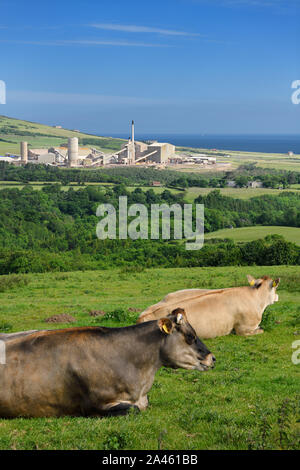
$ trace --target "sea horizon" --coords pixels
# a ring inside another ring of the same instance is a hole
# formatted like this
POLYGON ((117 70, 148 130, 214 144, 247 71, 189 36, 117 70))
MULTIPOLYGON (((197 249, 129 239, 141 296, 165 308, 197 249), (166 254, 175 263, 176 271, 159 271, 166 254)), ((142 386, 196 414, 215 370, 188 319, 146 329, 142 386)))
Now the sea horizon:
MULTIPOLYGON (((148 140, 157 140, 161 142, 168 142, 179 147, 185 147, 207 149, 215 149, 220 150, 252 152, 271 153, 281 153, 285 154, 289 152, 300 154, 300 134, 225 134, 196 134, 174 133, 135 133, 135 139, 143 141, 148 140)), ((128 134, 120 133, 109 134, 110 137, 126 139, 129 137, 128 134)))

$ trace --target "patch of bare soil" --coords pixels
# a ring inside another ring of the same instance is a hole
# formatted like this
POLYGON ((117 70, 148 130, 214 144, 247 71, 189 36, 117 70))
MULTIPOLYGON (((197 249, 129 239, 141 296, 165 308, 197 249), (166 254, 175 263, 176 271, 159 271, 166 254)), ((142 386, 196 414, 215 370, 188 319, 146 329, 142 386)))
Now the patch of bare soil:
POLYGON ((101 310, 91 310, 89 313, 89 315, 93 317, 103 316, 107 313, 105 311, 101 310))
POLYGON ((68 314, 61 314, 59 315, 55 315, 44 320, 47 323, 71 323, 76 322, 76 319, 70 315, 68 314))

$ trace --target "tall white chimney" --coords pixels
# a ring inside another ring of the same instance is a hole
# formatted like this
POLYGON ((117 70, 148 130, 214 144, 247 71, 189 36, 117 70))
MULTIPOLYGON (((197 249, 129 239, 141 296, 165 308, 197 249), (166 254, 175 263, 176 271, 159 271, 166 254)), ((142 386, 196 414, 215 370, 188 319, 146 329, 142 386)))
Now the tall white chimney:
POLYGON ((132 143, 134 144, 134 120, 132 120, 132 124, 131 139, 132 143))

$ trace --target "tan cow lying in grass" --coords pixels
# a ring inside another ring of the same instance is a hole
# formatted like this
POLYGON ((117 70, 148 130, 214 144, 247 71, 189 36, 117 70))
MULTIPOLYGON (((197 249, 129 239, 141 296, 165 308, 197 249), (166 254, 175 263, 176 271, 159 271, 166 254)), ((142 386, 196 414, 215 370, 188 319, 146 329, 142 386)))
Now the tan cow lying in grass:
POLYGON ((210 290, 192 289, 182 290, 169 294, 160 302, 147 308, 138 318, 138 323, 145 322, 163 317, 169 313, 175 308, 181 308, 185 310, 189 322, 193 327, 200 338, 212 338, 230 334, 234 329, 237 335, 251 335, 263 333, 263 330, 259 327, 263 313, 267 306, 279 300, 276 290, 280 280, 279 278, 274 281, 268 276, 256 279, 248 275, 249 286, 210 290))

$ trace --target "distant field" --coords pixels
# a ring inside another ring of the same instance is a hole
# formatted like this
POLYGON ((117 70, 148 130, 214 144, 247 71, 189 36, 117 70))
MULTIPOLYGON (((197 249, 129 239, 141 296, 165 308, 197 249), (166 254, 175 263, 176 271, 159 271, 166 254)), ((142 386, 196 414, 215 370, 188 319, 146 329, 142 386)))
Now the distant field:
MULTIPOLYGON (((142 186, 141 188, 144 192, 152 189, 156 194, 160 194, 166 190, 167 190, 174 194, 184 194, 184 198, 186 202, 191 203, 200 195, 206 195, 215 189, 220 190, 221 194, 225 196, 241 199, 250 199, 248 198, 264 195, 277 195, 284 192, 289 192, 293 191, 298 193, 300 189, 300 185, 295 184, 289 189, 282 190, 263 188, 252 189, 248 188, 204 188, 192 187, 185 190, 180 190, 163 186, 159 187, 147 186, 142 186)), ((87 182, 83 185, 74 182, 67 185, 61 185, 62 190, 68 190, 71 186, 75 191, 89 185, 97 186, 105 188, 114 186, 114 183, 96 182, 87 182)), ((8 187, 9 188, 17 188, 21 189, 25 186, 24 183, 15 181, 0 181, 0 189, 8 187)), ((39 190, 50 184, 57 184, 57 182, 35 182, 37 181, 28 183, 35 189, 39 190)), ((127 186, 127 191, 134 191, 137 186, 127 186)))
POLYGON ((136 449, 188 450, 207 449, 299 449, 299 392, 300 366, 292 363, 292 343, 300 338, 300 268, 280 266, 256 267, 242 267, 167 269, 153 269, 137 272, 117 270, 38 274, 31 274, 15 277, 13 282, 5 284, 5 277, 1 275, 0 310, 0 331, 17 331, 34 328, 41 329, 86 325, 121 326, 134 323, 138 314, 127 312, 124 321, 91 317, 88 311, 102 309, 106 312, 132 307, 142 309, 158 301, 169 292, 186 288, 217 288, 247 285, 246 273, 254 276, 269 275, 274 279, 280 277, 279 302, 269 307, 265 316, 265 334, 248 337, 241 337, 232 335, 204 341, 217 358, 216 368, 208 372, 202 372, 162 368, 157 374, 149 395, 150 405, 147 410, 137 415, 103 419, 80 417, 17 419, 0 419, 0 449, 103 449, 107 450, 136 449), (75 318, 75 323, 62 325, 44 323, 46 317, 67 312, 75 318))
MULTIPOLYGON (((61 189, 65 191, 66 191, 70 188, 77 190, 81 188, 81 189, 89 185, 107 188, 114 185, 110 183, 100 182, 102 183, 88 182, 84 184, 86 185, 81 185, 75 182, 73 183, 68 184, 70 185, 61 185, 61 189)), ((11 181, 0 181, 0 190, 4 188, 17 188, 21 189, 25 186, 27 186, 25 184, 21 182, 11 181)), ((30 182, 29 184, 36 190, 40 190, 44 187, 46 187, 50 184, 61 184, 57 182, 38 182, 34 181, 36 182, 30 182)))
POLYGON ((218 161, 229 162, 235 167, 243 164, 250 163, 256 163, 258 166, 267 168, 288 170, 295 171, 300 171, 300 155, 292 155, 290 156, 286 154, 249 152, 238 152, 230 151, 226 153, 232 157, 226 158, 219 157, 218 161))
MULTIPOLYGON (((206 149, 178 148, 178 154, 189 151, 193 152, 204 153, 210 156, 216 156, 218 164, 227 163, 227 170, 225 166, 222 171, 231 171, 241 165, 252 163, 256 163, 260 167, 276 169, 281 170, 300 171, 300 154, 295 154, 290 156, 287 154, 255 152, 248 152, 224 150, 219 149, 216 151, 206 149), (223 156, 225 155, 230 155, 229 158, 223 156)), ((214 164, 206 169, 201 169, 200 165, 190 166, 187 168, 180 168, 180 164, 177 169, 185 172, 189 171, 194 172, 205 171, 203 172, 211 171, 215 171, 214 164)))
POLYGON ((254 226, 250 227, 246 227, 230 229, 224 229, 209 233, 205 235, 205 239, 218 238, 228 238, 232 239, 237 242, 246 242, 266 237, 268 235, 275 234, 282 235, 286 240, 294 243, 300 246, 300 228, 294 227, 270 226, 254 226))
MULTIPOLYGON (((160 194, 166 190, 167 190, 174 194, 179 193, 184 193, 184 191, 176 190, 178 189, 171 188, 164 186, 158 187, 148 186, 144 186, 140 188, 144 191, 147 191, 151 189, 157 194, 160 194)), ((134 191, 136 188, 136 186, 129 186, 125 188, 129 191, 134 191)))
POLYGON ((255 189, 249 188, 201 188, 194 187, 186 189, 186 193, 185 199, 190 202, 192 202, 200 195, 206 195, 215 189, 220 190, 221 194, 225 196, 241 199, 250 199, 248 198, 264 195, 277 195, 283 192, 288 192, 293 191, 298 192, 298 188, 294 187, 298 185, 293 185, 290 189, 280 190, 276 189, 262 188, 257 188, 255 189))
POLYGON ((292 161, 285 161, 259 162, 258 166, 265 168, 275 169, 280 170, 295 171, 299 172, 300 170, 300 158, 298 162, 292 161))
MULTIPOLYGON (((300 185, 292 185, 291 189, 280 190, 276 189, 262 188, 253 189, 247 188, 204 188, 192 187, 185 190, 184 192, 177 189, 170 188, 162 186, 162 187, 143 186, 142 189, 145 191, 151 189, 155 192, 159 194, 166 190, 166 189, 170 191, 174 194, 184 194, 185 201, 191 203, 200 195, 204 196, 216 189, 220 191, 222 195, 234 198, 243 199, 250 199, 251 197, 255 197, 265 195, 276 195, 280 194, 284 192, 289 192, 293 191, 298 193, 298 189, 300 189, 300 185)), ((133 191, 136 187, 127 187, 128 190, 133 191)))
MULTIPOLYGON (((89 185, 106 188, 114 186, 114 183, 96 182, 87 182, 83 185, 75 182, 67 185, 61 185, 62 190, 67 190, 72 187, 75 190, 81 189, 89 185)), ((26 186, 23 182, 9 181, 0 181, 0 189, 5 188, 17 188, 21 189, 26 186)), ((171 188, 167 188, 163 186, 161 187, 144 186, 141 188, 144 192, 152 188, 155 193, 160 194, 167 189, 173 193, 179 193, 184 192, 171 188)), ((40 182, 31 182, 29 183, 35 190, 40 190, 50 184, 60 184, 57 182, 46 182, 48 183, 40 182)), ((131 192, 135 190, 138 186, 129 186, 125 188, 131 192)))

